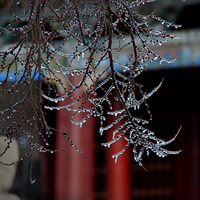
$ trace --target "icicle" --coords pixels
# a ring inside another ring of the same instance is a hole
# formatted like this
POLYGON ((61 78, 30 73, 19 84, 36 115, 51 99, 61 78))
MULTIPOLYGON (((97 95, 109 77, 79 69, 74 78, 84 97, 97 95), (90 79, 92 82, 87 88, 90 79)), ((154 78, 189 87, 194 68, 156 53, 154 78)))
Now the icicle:
POLYGON ((101 127, 100 126, 99 131, 100 135, 103 135, 103 128, 101 127))
POLYGON ((109 148, 110 148, 111 143, 102 143, 102 146, 109 148))
POLYGON ((16 76, 11 76, 8 78, 12 79, 16 76))
POLYGON ((115 165, 117 163, 118 155, 114 154, 116 155, 112 155, 112 158, 115 158, 115 165))
POLYGON ((34 184, 36 181, 36 179, 32 180, 31 179, 31 184, 34 184))

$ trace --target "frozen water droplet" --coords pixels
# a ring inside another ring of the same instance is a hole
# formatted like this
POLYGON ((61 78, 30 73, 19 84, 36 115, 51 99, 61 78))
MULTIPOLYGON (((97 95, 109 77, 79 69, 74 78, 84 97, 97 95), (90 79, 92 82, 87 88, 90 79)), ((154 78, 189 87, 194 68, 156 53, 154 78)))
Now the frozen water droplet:
POLYGON ((82 52, 82 57, 84 57, 84 52, 82 52))
POLYGON ((34 184, 36 181, 36 179, 35 179, 31 181, 31 184, 34 184))
POLYGON ((103 143, 102 142, 102 146, 107 147, 107 144, 103 143))
POLYGON ((103 128, 101 126, 99 130, 100 135, 103 135, 103 128))
POLYGON ((115 165, 117 163, 118 155, 114 155, 114 156, 111 157, 114 158, 115 158, 115 165))

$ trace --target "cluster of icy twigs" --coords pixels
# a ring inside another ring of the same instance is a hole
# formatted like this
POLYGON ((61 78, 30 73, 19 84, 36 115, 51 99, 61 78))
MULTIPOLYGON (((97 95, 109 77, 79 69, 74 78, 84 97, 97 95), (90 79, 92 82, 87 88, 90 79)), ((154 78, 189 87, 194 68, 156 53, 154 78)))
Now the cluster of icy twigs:
POLYGON ((147 101, 159 88, 162 82, 149 93, 143 92, 143 87, 135 82, 135 78, 140 75, 148 64, 155 61, 171 63, 175 60, 168 60, 152 50, 155 45, 161 46, 170 39, 177 39, 178 37, 148 26, 153 22, 168 27, 178 28, 180 26, 164 20, 156 15, 154 11, 149 14, 141 13, 137 11, 140 7, 144 10, 148 8, 148 4, 156 0, 137 0, 133 1, 111 0, 55 1, 39 0, 29 3, 17 1, 16 6, 24 6, 23 11, 19 13, 16 8, 12 14, 12 22, 5 27, 1 29, 1 35, 10 33, 19 38, 17 43, 0 53, 1 61, 0 73, 4 75, 4 79, 0 81, 0 102, 5 106, 1 108, 1 131, 7 135, 7 147, 1 155, 5 153, 14 137, 20 143, 21 134, 30 143, 30 150, 37 149, 42 152, 50 151, 48 139, 55 132, 61 132, 73 146, 78 149, 71 140, 68 133, 51 126, 46 120, 45 109, 54 110, 66 109, 74 115, 78 115, 82 111, 86 116, 79 122, 71 122, 81 127, 92 116, 100 118, 100 134, 111 128, 116 127, 113 133, 113 140, 102 145, 107 147, 123 138, 128 142, 122 150, 114 155, 115 161, 131 144, 136 162, 142 165, 142 156, 145 150, 148 156, 150 150, 162 158, 170 154, 177 154, 181 151, 168 151, 162 147, 174 141, 179 132, 169 141, 165 141, 156 137, 154 133, 146 128, 147 120, 136 117, 134 111, 144 104, 151 119, 151 115, 147 101), (54 103, 64 101, 67 105, 57 106, 59 105, 43 106, 45 100, 54 103), (115 116, 115 120, 109 124, 105 124, 107 114, 115 116), (128 54, 128 60, 118 60, 120 54, 128 54), (117 100, 121 105, 121 110, 116 110, 113 104, 117 100), (44 81, 47 85, 47 93, 43 90, 42 85, 44 81), (37 137, 43 138, 44 144, 40 146, 37 137), (65 94, 59 97, 57 88, 65 94), (111 108, 107 111, 103 108, 108 105, 111 108), (28 111, 30 106, 32 111, 31 116, 28 111), (52 98, 52 91, 56 96, 52 98), (140 43, 136 45, 136 39, 140 43), (23 22, 21 26, 19 22, 23 22))

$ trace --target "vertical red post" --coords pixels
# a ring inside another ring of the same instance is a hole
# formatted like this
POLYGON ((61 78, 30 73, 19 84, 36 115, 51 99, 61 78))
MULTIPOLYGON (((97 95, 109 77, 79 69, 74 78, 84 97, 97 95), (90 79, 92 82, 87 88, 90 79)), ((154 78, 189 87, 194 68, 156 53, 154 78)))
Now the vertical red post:
POLYGON ((181 154, 177 156, 176 163, 176 184, 175 188, 176 194, 176 200, 199 199, 200 197, 200 172, 199 174, 200 168, 200 159, 199 161, 200 156, 199 149, 200 149, 199 136, 198 115, 197 110, 191 109, 188 114, 182 114, 183 118, 182 120, 183 126, 179 140, 180 140, 180 149, 183 149, 182 150, 181 154), (186 116, 190 116, 189 120, 183 117, 186 116))
POLYGON ((181 83, 180 87, 185 88, 185 86, 191 89, 184 92, 177 94, 183 94, 179 98, 184 102, 180 104, 180 108, 178 111, 177 116, 180 120, 183 127, 180 133, 180 135, 177 141, 180 147, 179 147, 183 151, 177 156, 176 163, 176 186, 175 184, 176 198, 177 200, 200 199, 200 152, 199 119, 199 100, 197 94, 199 83, 199 70, 195 69, 189 69, 183 76, 184 78, 181 83), (185 79, 186 78, 190 81, 185 83, 185 79))
MULTIPOLYGON (((107 155, 107 165, 108 169, 107 182, 107 200, 130 200, 131 198, 131 179, 130 158, 130 153, 129 148, 121 155, 117 158, 117 162, 115 165, 115 159, 112 159, 112 155, 122 150, 126 143, 126 141, 122 138, 115 142, 117 143, 112 144, 108 150, 107 155)), ((118 124, 119 127, 120 123, 119 123, 105 133, 107 136, 107 141, 111 140, 112 138, 113 132, 118 124)), ((114 103, 114 110, 121 109, 121 105, 119 101, 114 103)), ((108 119, 109 122, 113 122, 116 117, 114 116, 109 116, 108 119)))
MULTIPOLYGON (((71 113, 64 109, 62 109, 57 112, 57 129, 59 130, 66 131, 69 135, 70 138, 77 147, 84 152, 81 153, 71 146, 71 145, 67 140, 61 133, 57 133, 56 138, 56 148, 64 147, 60 151, 55 154, 55 200, 93 200, 93 177, 94 155, 94 145, 95 123, 95 119, 92 117, 85 123, 81 127, 74 125, 70 122, 71 118, 71 113)), ((78 114, 74 116, 73 120, 77 122, 82 120, 86 115, 82 113, 78 113, 78 114)), ((82 94, 83 87, 82 89, 77 90, 74 95, 77 97, 82 94)), ((59 103, 59 105, 66 105, 71 100, 67 99, 64 101, 59 103)), ((81 101, 75 104, 76 108, 82 105, 81 101)), ((79 76, 73 78, 73 83, 75 86, 74 80, 79 81, 79 76)), ((88 101, 85 106, 90 103, 88 101)))

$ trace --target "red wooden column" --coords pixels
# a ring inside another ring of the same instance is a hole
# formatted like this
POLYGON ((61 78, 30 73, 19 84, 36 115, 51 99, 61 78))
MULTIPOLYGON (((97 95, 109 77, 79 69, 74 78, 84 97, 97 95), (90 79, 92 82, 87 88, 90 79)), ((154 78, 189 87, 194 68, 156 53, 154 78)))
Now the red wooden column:
POLYGON ((200 145, 199 126, 199 122, 198 111, 197 110, 193 108, 194 109, 190 108, 192 109, 187 113, 182 115, 182 119, 183 127, 180 134, 179 139, 179 148, 183 150, 182 151, 177 157, 176 162, 177 171, 176 172, 176 184, 175 188, 176 194, 176 199, 179 200, 196 199, 200 199, 200 145), (188 119, 187 115, 188 117, 189 115, 189 121, 188 119))
MULTIPOLYGON (((130 158, 130 149, 128 148, 122 155, 118 156, 117 162, 115 165, 115 159, 112 158, 112 155, 122 150, 126 142, 122 137, 120 140, 119 140, 115 143, 111 145, 109 149, 107 149, 107 165, 108 169, 107 180, 107 200, 130 200, 131 198, 131 177, 130 158)), ((104 134, 108 135, 106 141, 110 141, 112 138, 113 131, 115 130, 116 126, 120 126, 120 122, 104 134)), ((116 101, 113 105, 114 105, 114 110, 121 109, 121 103, 116 101)), ((108 121, 113 122, 116 117, 114 116, 109 116, 108 121)))
MULTIPOLYGON (((62 109, 57 112, 57 123, 56 128, 60 130, 68 132, 70 138, 77 147, 84 152, 82 153, 76 151, 67 140, 61 133, 57 133, 56 138, 56 147, 59 148, 62 146, 64 148, 55 154, 55 200, 93 200, 93 177, 94 155, 94 145, 95 123, 95 119, 92 117, 85 123, 81 127, 74 125, 70 122, 72 113, 64 109, 62 109)), ((72 120, 77 122, 84 118, 85 114, 81 113, 76 114, 72 120)), ((80 80, 79 76, 74 76, 72 80, 73 84, 77 84, 80 80)), ((76 91, 74 95, 77 97, 82 94, 83 88, 76 91)), ((59 103, 59 105, 65 105, 71 101, 69 98, 64 101, 59 103)), ((80 102, 75 104, 76 108, 82 105, 80 100, 80 102)), ((89 107, 89 102, 86 102, 85 105, 89 107)))
POLYGON ((181 88, 189 88, 189 90, 182 90, 181 97, 178 97, 184 102, 180 104, 180 108, 178 111, 176 118, 180 120, 178 123, 183 125, 180 135, 177 139, 178 148, 183 150, 177 157, 176 162, 176 183, 175 187, 176 195, 176 200, 182 200, 193 199, 200 200, 200 133, 200 127, 199 123, 200 119, 199 114, 199 97, 198 93, 199 89, 199 84, 200 70, 196 69, 187 70, 181 83, 181 88), (187 83, 185 81, 187 77, 187 83))

